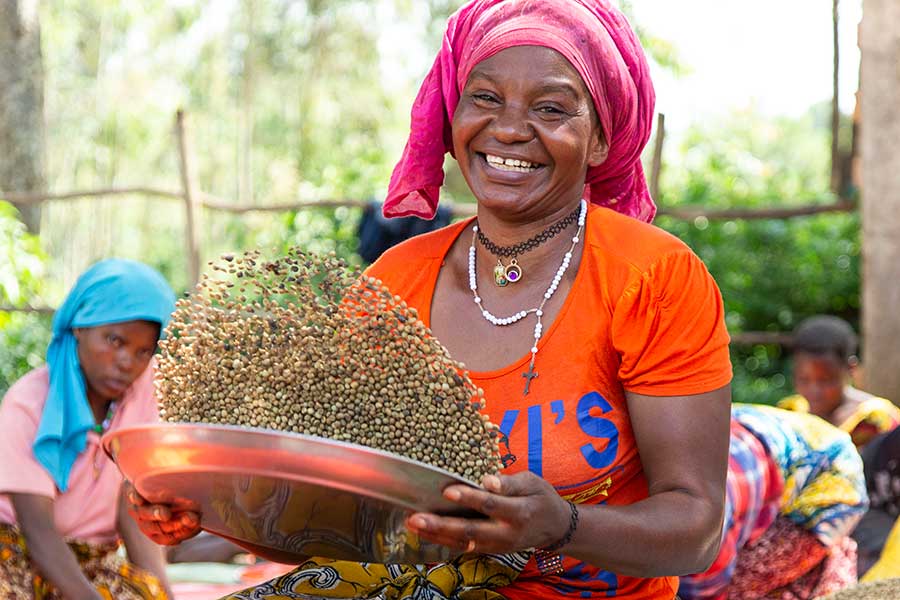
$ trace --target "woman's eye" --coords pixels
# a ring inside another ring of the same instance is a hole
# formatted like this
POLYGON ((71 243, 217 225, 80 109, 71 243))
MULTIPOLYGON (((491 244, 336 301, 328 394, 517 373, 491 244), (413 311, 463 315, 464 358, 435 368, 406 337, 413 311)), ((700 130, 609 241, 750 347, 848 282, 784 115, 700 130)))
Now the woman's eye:
POLYGON ((537 108, 537 111, 543 114, 550 115, 560 115, 565 114, 563 110, 555 106, 542 106, 537 108))
POLYGON ((117 336, 110 334, 111 335, 107 335, 107 342, 111 345, 115 347, 117 347, 121 345, 121 339, 117 336))
POLYGON ((490 94, 482 93, 477 93, 472 95, 473 98, 478 101, 491 103, 496 102, 496 98, 490 94))

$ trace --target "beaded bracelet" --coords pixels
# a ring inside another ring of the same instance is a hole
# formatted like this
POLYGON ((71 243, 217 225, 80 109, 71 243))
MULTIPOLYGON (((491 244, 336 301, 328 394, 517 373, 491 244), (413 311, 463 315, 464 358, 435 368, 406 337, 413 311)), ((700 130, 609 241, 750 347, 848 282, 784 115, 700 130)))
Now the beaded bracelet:
POLYGON ((579 516, 577 507, 573 502, 568 502, 571 511, 569 527, 564 536, 558 541, 551 545, 539 549, 545 552, 554 552, 569 544, 577 527, 579 516))

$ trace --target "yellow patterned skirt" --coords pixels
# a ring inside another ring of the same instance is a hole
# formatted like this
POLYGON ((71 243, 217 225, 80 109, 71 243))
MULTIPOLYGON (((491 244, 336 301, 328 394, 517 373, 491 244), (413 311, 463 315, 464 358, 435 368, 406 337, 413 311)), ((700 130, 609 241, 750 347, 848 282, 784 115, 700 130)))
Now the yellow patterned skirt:
POLYGON ((371 564, 317 558, 309 560, 298 568, 270 581, 228 596, 221 600, 302 600, 325 599, 430 600, 501 600, 505 597, 495 590, 510 585, 515 579, 530 556, 529 552, 510 555, 464 555, 452 561, 427 568, 423 566, 371 564))
MULTIPOLYGON (((106 600, 167 600, 167 596, 158 579, 149 572, 134 565, 118 555, 116 543, 96 544, 69 542, 69 546, 86 576, 106 600)), ((36 573, 29 557, 24 538, 16 528, 0 523, 0 598, 28 600, 62 600, 62 596, 54 586, 36 573)))

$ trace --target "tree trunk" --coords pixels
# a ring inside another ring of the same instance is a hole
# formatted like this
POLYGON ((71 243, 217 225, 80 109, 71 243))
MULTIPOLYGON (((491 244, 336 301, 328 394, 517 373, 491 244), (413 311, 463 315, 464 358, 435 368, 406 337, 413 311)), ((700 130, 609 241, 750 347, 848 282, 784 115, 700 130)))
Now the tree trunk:
POLYGON ((900 302, 900 113, 897 109, 900 96, 900 3, 896 0, 865 0, 860 37, 862 57, 861 82, 861 122, 863 285, 863 356, 868 390, 900 404, 900 319, 896 313, 900 302))
MULTIPOLYGON (((43 113, 43 76, 40 33, 37 0, 0 0, 0 199, 3 191, 42 191, 45 185, 44 164, 45 147, 43 113)), ((18 206, 23 219, 29 230, 36 233, 40 223, 40 204, 18 206)))

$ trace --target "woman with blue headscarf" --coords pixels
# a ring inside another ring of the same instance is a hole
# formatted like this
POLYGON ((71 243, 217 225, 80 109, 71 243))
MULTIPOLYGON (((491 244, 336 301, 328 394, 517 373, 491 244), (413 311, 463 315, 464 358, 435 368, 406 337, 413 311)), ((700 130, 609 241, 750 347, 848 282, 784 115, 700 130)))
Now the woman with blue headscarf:
POLYGON ((47 352, 47 365, 31 371, 10 388, 0 405, 0 543, 0 598, 163 599, 171 596, 164 574, 165 563, 162 550, 141 533, 133 520, 128 517, 121 491, 122 475, 101 449, 99 439, 106 431, 159 420, 153 384, 155 349, 174 306, 174 294, 164 278, 152 268, 138 262, 114 259, 96 263, 81 276, 54 317, 52 339, 47 352), (129 560, 117 555, 119 540, 123 540, 129 560))

